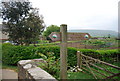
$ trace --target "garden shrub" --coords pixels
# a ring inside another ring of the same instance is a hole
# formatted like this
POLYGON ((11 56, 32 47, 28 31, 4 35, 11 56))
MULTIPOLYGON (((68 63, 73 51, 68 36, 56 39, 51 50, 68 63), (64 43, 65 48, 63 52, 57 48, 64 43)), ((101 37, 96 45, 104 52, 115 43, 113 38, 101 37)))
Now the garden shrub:
MULTIPOLYGON (((47 56, 49 55, 47 55, 48 53, 49 52, 53 52, 55 57, 56 57, 56 59, 60 58, 60 47, 58 46, 41 46, 43 47, 38 47, 34 48, 38 51, 35 52, 40 53, 41 53, 47 56)), ((69 47, 68 50, 68 56, 67 54, 68 58, 68 65, 72 66, 75 65, 76 65, 76 59, 77 61, 76 56, 77 49, 69 47)))
POLYGON ((3 43, 2 46, 15 46, 13 44, 9 43, 3 43))
POLYGON ((112 62, 117 61, 117 55, 119 59, 120 55, 120 51, 118 49, 106 50, 100 50, 86 49, 77 49, 80 51, 84 54, 92 57, 98 59, 103 60, 101 61, 112 62))
POLYGON ((48 52, 47 55, 48 56, 46 56, 42 54, 39 55, 44 59, 45 63, 44 62, 40 63, 39 62, 39 67, 43 69, 52 75, 54 76, 52 77, 59 78, 60 68, 60 59, 58 59, 56 60, 53 52, 48 52))
POLYGON ((45 40, 37 40, 38 43, 49 43, 49 41, 45 40))
POLYGON ((77 57, 76 52, 77 54, 77 49, 70 47, 68 49, 68 60, 67 58, 68 62, 68 66, 73 66, 77 65, 77 57))
MULTIPOLYGON (((55 60, 59 59, 60 57, 60 47, 58 46, 41 46, 37 47, 31 46, 16 46, 9 44, 3 44, 2 47, 2 57, 3 57, 2 59, 3 63, 8 64, 17 64, 18 61, 21 60, 33 59, 37 58, 41 58, 40 54, 44 54, 45 56, 49 56, 48 53, 49 55, 52 51, 53 55, 54 57, 55 55, 55 60)), ((117 55, 120 57, 120 51, 116 50, 118 49, 108 50, 101 50, 85 49, 78 49, 70 47, 68 49, 68 60, 67 58, 68 62, 68 66, 73 66, 77 64, 77 58, 76 53, 77 51, 81 51, 84 54, 92 57, 98 59, 108 62, 116 61, 117 55)))
POLYGON ((39 47, 34 48, 36 49, 36 53, 41 53, 47 56, 48 56, 47 53, 49 52, 53 52, 56 58, 59 58, 60 51, 60 47, 56 46, 43 46, 39 47))
POLYGON ((34 52, 37 51, 33 48, 35 47, 18 46, 13 46, 7 45, 3 45, 2 48, 2 61, 4 64, 15 65, 16 65, 18 61, 23 60, 32 59, 36 58, 40 58, 40 56, 34 52))
POLYGON ((100 50, 96 51, 103 57, 99 58, 100 59, 107 62, 113 62, 118 60, 116 59, 120 57, 120 51, 117 49, 113 49, 111 50, 100 50))
MULTIPOLYGON (((3 63, 7 64, 11 64, 14 65, 14 64, 16 65, 18 61, 22 60, 33 59, 37 58, 41 58, 40 54, 39 56, 40 53, 45 54, 43 55, 50 56, 48 55, 50 51, 51 52, 55 53, 54 54, 55 58, 56 59, 60 58, 60 47, 56 46, 43 46, 39 47, 29 46, 30 47, 24 46, 17 46, 4 44, 2 47, 3 48, 2 53, 2 59, 3 63)), ((78 51, 74 48, 68 48, 68 64, 71 65, 75 65, 76 63, 76 51, 78 51)))
POLYGON ((95 58, 99 57, 98 52, 94 51, 96 50, 90 49, 78 49, 78 51, 82 52, 84 54, 92 57, 95 58))

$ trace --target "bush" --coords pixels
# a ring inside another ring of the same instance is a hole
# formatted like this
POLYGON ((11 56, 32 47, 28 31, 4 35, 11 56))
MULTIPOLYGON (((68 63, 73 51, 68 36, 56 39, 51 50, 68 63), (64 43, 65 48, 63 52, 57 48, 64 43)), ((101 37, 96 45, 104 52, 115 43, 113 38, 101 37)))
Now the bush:
MULTIPOLYGON (((8 64, 16 65, 18 61, 22 60, 33 59, 37 58, 41 58, 40 54, 39 56, 40 53, 45 54, 43 55, 49 56, 48 54, 50 53, 48 52, 53 52, 55 57, 55 59, 61 58, 60 57, 60 47, 56 46, 43 46, 39 47, 29 46, 30 47, 24 46, 16 46, 7 44, 3 44, 2 49, 3 47, 2 54, 3 63, 8 64)), ((73 65, 76 64, 76 51, 78 51, 74 48, 68 48, 68 63, 69 65, 73 65), (71 60, 72 58, 72 62, 71 60)))
MULTIPOLYGON (((2 59, 3 63, 8 64, 17 64, 18 61, 22 60, 33 59, 37 58, 41 58, 40 54, 42 53, 43 55, 48 56, 49 56, 48 53, 49 55, 52 51, 53 55, 54 57, 55 55, 55 60, 59 59, 60 57, 60 47, 58 46, 43 46, 39 47, 29 46, 30 47, 24 46, 16 46, 9 44, 3 44, 2 53, 3 61, 2 59)), ((68 66, 75 66, 77 64, 76 60, 77 62, 77 58, 76 54, 77 50, 82 52, 84 54, 92 57, 98 59, 108 62, 112 62, 117 60, 117 54, 119 59, 120 55, 120 51, 116 49, 117 50, 101 50, 85 49, 78 49, 69 47, 68 50, 68 56, 67 54, 68 58, 67 56, 68 60, 67 58, 68 62, 68 66)))
POLYGON ((3 44, 2 49, 2 61, 4 64, 15 65, 16 65, 18 61, 23 60, 32 59, 36 58, 40 58, 40 56, 34 52, 37 51, 33 48, 35 47, 18 46, 12 46, 3 44))
POLYGON ((118 59, 120 56, 120 51, 118 49, 106 50, 100 50, 86 49, 79 49, 79 51, 80 51, 84 54, 92 57, 98 59, 103 60, 101 61, 112 62, 117 61, 117 57, 118 59))
POLYGON ((3 43, 2 46, 7 46, 5 47, 11 46, 15 46, 13 44, 9 43, 3 43))
MULTIPOLYGON (((98 58, 104 61, 106 61, 106 62, 114 62, 114 61, 117 61, 117 58, 119 58, 120 57, 120 51, 118 49, 113 49, 113 50, 98 50, 97 52, 101 55, 101 58, 98 58)), ((119 59, 118 60, 119 60, 119 59)))
POLYGON ((98 54, 99 53, 95 50, 91 49, 81 49, 77 50, 80 51, 84 54, 92 57, 95 58, 99 57, 98 54))
MULTIPOLYGON (((60 58, 60 47, 56 46, 41 46, 43 47, 38 47, 34 48, 38 51, 35 52, 40 53, 41 53, 47 56, 49 55, 46 55, 50 52, 51 52, 55 53, 53 55, 55 56, 55 60, 56 59, 60 58)), ((71 66, 76 65, 76 59, 77 61, 76 56, 77 49, 69 47, 68 50, 68 65, 71 66)))
POLYGON ((52 52, 50 52, 46 55, 48 56, 46 56, 42 54, 39 55, 45 60, 45 63, 39 63, 39 67, 43 69, 52 75, 56 78, 59 78, 60 66, 60 59, 58 59, 56 60, 54 55, 53 54, 55 53, 52 52))
POLYGON ((49 43, 49 41, 45 40, 37 40, 38 43, 49 43))

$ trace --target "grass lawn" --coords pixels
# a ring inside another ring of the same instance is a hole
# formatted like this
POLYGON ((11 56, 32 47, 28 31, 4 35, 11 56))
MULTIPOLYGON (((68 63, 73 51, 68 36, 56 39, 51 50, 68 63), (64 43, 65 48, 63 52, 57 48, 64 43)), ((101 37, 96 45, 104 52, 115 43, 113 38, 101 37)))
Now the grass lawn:
MULTIPOLYGON (((70 72, 68 73, 68 79, 94 79, 93 75, 88 72, 85 73, 82 73, 82 72, 70 72)), ((113 72, 113 73, 120 73, 120 70, 117 70, 118 69, 113 68, 106 65, 98 64, 98 66, 100 66, 100 67, 104 68, 110 71, 110 72, 113 72)), ((104 76, 94 71, 93 71, 95 75, 99 75, 97 76, 97 79, 107 78, 104 76), (99 78, 98 76, 100 76, 99 78), (101 77, 101 78, 100 78, 101 77)), ((108 73, 102 70, 100 70, 98 68, 95 68, 93 67, 95 69, 98 71, 105 74, 105 75, 110 76, 112 74, 108 73)), ((113 79, 119 79, 120 80, 120 77, 119 76, 114 77, 113 79)), ((114 63, 114 65, 118 65, 119 64, 120 67, 120 63, 118 62, 117 63, 114 63)), ((87 69, 90 71, 88 68, 85 68, 87 69)))
POLYGON ((6 69, 15 70, 13 71, 18 72, 17 66, 8 65, 2 64, 2 69, 6 69))
MULTIPOLYGON (((42 44, 35 44, 37 46, 57 46, 56 43, 44 43, 42 44)), ((29 44, 31 45, 29 46, 34 46, 34 44, 29 44)))
POLYGON ((93 79, 95 78, 91 75, 82 73, 83 72, 69 72, 68 75, 68 79, 93 79))

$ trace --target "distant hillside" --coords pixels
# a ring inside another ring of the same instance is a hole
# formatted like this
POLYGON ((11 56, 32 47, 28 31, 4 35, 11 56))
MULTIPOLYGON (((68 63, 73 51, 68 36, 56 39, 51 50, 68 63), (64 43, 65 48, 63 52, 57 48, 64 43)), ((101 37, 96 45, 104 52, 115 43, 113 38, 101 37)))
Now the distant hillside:
POLYGON ((114 31, 108 30, 68 30, 68 32, 75 32, 88 33, 93 37, 108 37, 109 33, 111 37, 118 37, 118 33, 114 31))

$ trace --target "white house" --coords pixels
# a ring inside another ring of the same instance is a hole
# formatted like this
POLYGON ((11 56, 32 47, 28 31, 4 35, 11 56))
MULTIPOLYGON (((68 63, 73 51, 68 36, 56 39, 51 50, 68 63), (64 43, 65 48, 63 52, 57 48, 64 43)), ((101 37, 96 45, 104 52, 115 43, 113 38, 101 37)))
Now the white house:
POLYGON ((8 35, 2 33, 2 24, 0 24, 0 40, 7 40, 8 39, 8 35))

